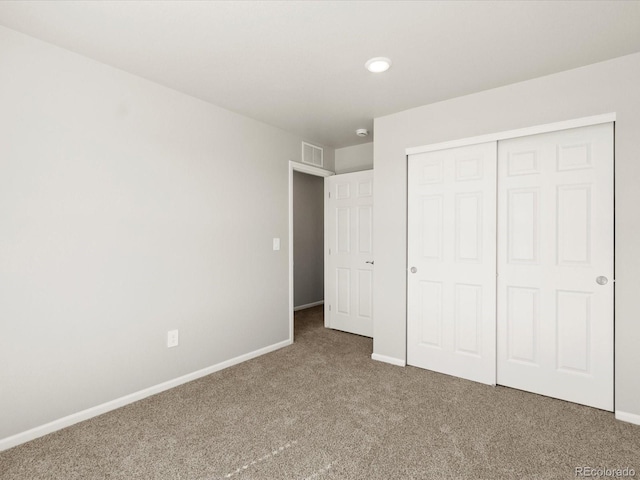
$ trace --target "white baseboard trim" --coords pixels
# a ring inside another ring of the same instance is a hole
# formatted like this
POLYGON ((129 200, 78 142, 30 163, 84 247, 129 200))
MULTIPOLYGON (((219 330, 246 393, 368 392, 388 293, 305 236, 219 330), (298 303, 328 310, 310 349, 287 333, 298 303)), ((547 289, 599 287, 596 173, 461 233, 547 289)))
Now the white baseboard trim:
POLYGON ((617 411, 615 413, 615 418, 618 420, 638 425, 640 425, 640 415, 636 414, 629 413, 625 412, 617 411))
POLYGON ((372 359, 378 361, 391 364, 394 365, 404 367, 406 366, 406 360, 397 358, 373 353, 371 356, 372 359))
POLYGON ((324 304, 324 300, 320 300, 320 301, 310 303, 294 307, 293 311, 297 311, 305 309, 314 307, 320 305, 324 304))
POLYGON ((253 351, 182 376, 147 388, 87 409, 64 417, 45 424, 0 440, 0 452, 80 422, 97 416, 145 398, 208 375, 292 344, 292 340, 288 339, 284 341, 253 351))

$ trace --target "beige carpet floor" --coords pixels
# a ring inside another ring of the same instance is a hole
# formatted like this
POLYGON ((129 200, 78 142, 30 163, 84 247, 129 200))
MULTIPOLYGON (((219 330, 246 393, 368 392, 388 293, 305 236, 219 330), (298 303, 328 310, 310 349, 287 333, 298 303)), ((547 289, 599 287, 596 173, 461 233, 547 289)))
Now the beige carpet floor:
POLYGON ((640 479, 640 427, 614 420, 613 414, 503 387, 491 387, 411 367, 400 368, 371 360, 372 339, 324 329, 321 306, 297 313, 293 345, 0 453, 0 479, 171 479, 298 480, 379 479, 576 479, 575 467, 610 468, 633 468, 640 479))

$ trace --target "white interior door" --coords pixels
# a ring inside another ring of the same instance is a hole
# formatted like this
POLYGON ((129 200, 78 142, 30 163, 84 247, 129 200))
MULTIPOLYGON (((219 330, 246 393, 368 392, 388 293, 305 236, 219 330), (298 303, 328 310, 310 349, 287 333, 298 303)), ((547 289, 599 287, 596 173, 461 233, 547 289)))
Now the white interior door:
POLYGON ((325 325, 330 328, 370 337, 373 337, 373 313, 372 309, 373 277, 373 170, 332 176, 325 179, 325 232, 326 236, 325 291, 325 325))
POLYGON ((613 124, 598 125, 508 140, 499 142, 498 276, 498 383, 504 385, 607 410, 613 410, 613 226, 613 124))
POLYGON ((496 350, 496 141, 472 146, 411 155, 408 161, 408 293, 407 356, 408 364, 489 384, 495 384, 496 378, 495 356, 496 350))

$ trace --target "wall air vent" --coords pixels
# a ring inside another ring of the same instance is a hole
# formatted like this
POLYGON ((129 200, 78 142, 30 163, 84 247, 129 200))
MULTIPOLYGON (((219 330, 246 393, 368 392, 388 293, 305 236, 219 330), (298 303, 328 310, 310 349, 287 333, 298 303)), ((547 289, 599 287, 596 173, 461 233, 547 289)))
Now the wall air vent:
POLYGON ((302 142, 302 162, 306 164, 312 165, 318 167, 323 167, 323 148, 304 142, 302 142))

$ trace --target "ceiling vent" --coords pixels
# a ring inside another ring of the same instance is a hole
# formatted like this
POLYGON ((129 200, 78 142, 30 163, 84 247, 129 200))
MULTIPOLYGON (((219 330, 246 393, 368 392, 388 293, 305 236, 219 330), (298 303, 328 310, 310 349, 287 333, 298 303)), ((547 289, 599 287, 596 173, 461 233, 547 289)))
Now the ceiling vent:
POLYGON ((304 142, 302 142, 302 162, 308 164, 319 167, 323 167, 323 148, 304 142))

